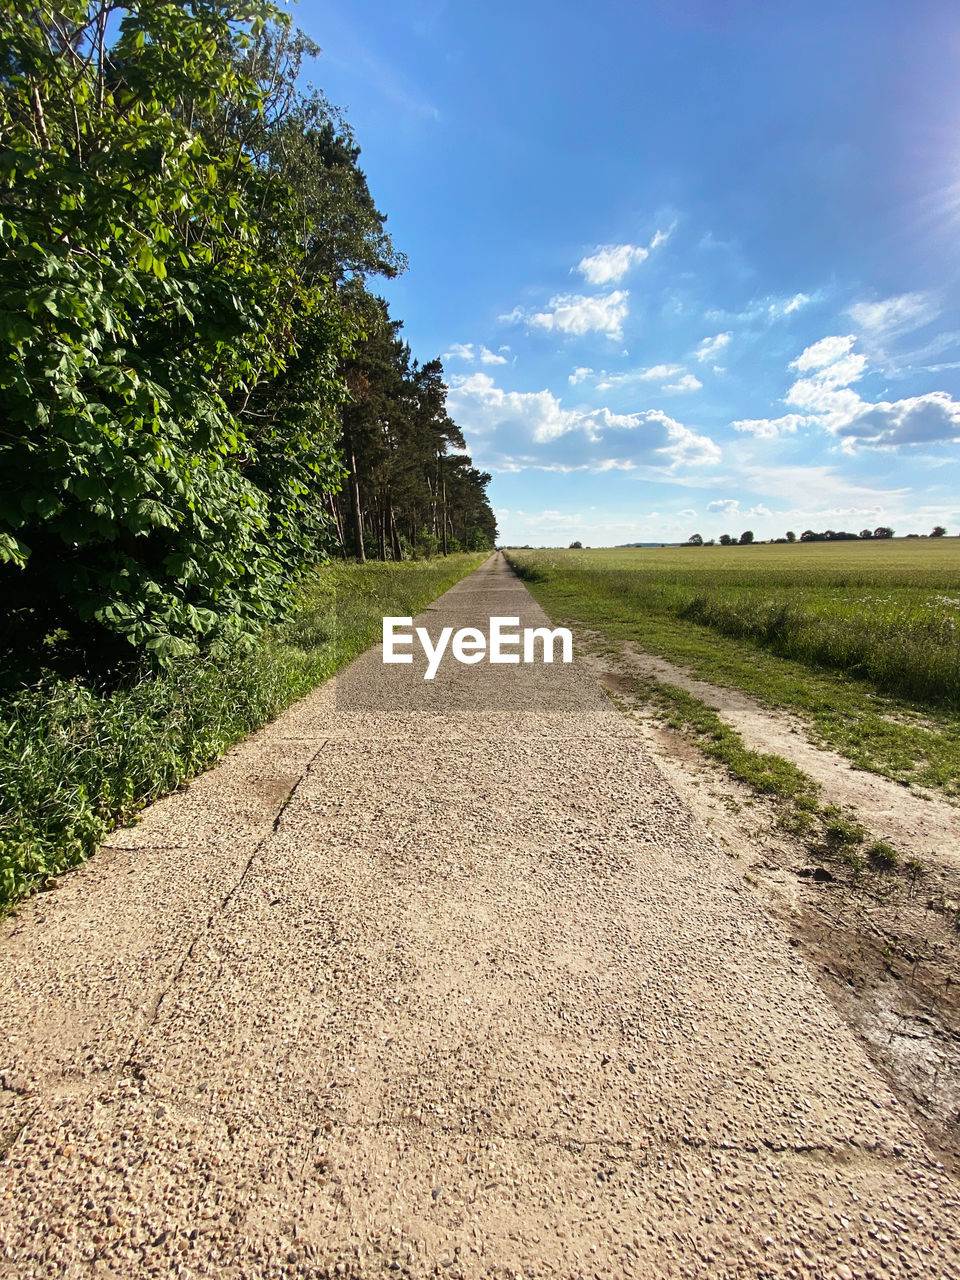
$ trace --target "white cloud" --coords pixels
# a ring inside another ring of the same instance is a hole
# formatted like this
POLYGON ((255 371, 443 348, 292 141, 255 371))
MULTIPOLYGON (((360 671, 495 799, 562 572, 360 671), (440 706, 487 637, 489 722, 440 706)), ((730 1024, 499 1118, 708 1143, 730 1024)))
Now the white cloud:
POLYGON ((856 353, 850 353, 808 377, 797 379, 784 397, 787 404, 816 413, 828 413, 836 411, 860 399, 857 393, 848 389, 850 383, 860 379, 866 369, 866 357, 856 353))
MULTIPOLYGON (((485 346, 468 343, 454 343, 442 356, 443 361, 454 359, 468 361, 478 360, 484 364, 502 365, 508 363, 505 357, 494 352, 485 346)), ((509 348, 501 348, 501 350, 509 350, 509 348)))
POLYGON ((483 465, 516 470, 528 467, 562 470, 588 469, 592 470, 631 469, 639 465, 663 469, 717 464, 721 455, 716 443, 656 409, 632 413, 616 413, 607 408, 592 409, 566 408, 550 391, 516 392, 500 389, 488 374, 480 372, 453 378, 448 402, 451 412, 468 435, 481 437, 473 452, 484 452, 483 465))
POLYGON ((797 293, 790 296, 767 296, 754 300, 740 312, 734 313, 721 309, 712 309, 706 312, 706 318, 713 321, 730 322, 746 326, 773 323, 797 312, 813 300, 812 295, 797 293))
POLYGON ((526 320, 527 324, 534 327, 580 336, 593 331, 604 333, 607 337, 618 340, 622 338, 622 324, 628 313, 628 292, 619 290, 606 295, 592 297, 581 295, 557 295, 550 300, 547 310, 527 315, 516 310, 504 319, 513 322, 519 319, 526 320))
POLYGON ((474 353, 473 344, 455 343, 450 345, 450 349, 442 354, 442 360, 448 360, 455 359, 470 360, 474 360, 474 353))
POLYGON ((940 309, 930 294, 915 292, 894 296, 881 301, 856 303, 847 308, 847 313, 868 336, 875 339, 886 339, 898 333, 910 332, 925 325, 937 317, 940 309))
MULTIPOLYGON (((615 387, 644 382, 658 382, 662 384, 678 375, 685 375, 681 379, 682 386, 662 387, 665 391, 688 390, 698 389, 701 384, 695 378, 688 382, 692 375, 687 375, 682 365, 674 364, 659 364, 645 369, 638 369, 615 372, 587 370, 579 369, 575 371, 577 381, 583 381, 588 376, 593 376, 597 390, 602 391, 615 387)), ((568 380, 573 383, 573 375, 568 380)))
POLYGON ((677 518, 692 519, 697 516, 697 511, 693 509, 684 509, 677 512, 677 518))
POLYGON ((489 365, 502 365, 508 363, 507 359, 502 355, 495 353, 486 347, 482 345, 479 350, 479 358, 481 363, 489 365))
POLYGON ((584 257, 574 269, 584 276, 588 283, 595 285, 602 285, 616 282, 622 279, 630 269, 643 263, 649 256, 650 252, 666 242, 674 229, 672 225, 667 231, 657 230, 648 247, 626 244, 598 246, 590 255, 584 257))
POLYGON ((801 427, 808 425, 815 420, 803 415, 789 414, 776 419, 765 419, 737 420, 731 424, 735 430, 753 435, 757 438, 772 439, 784 434, 794 433, 801 427))
POLYGON ((787 301, 771 303, 767 309, 772 318, 777 318, 791 314, 799 310, 811 301, 810 297, 802 293, 797 293, 787 301))
POLYGON ((739 500, 735 499, 716 499, 708 503, 706 510, 710 513, 718 513, 731 516, 739 513, 739 500))
POLYGON ((802 372, 823 367, 844 356, 851 350, 856 340, 854 335, 826 337, 806 348, 795 360, 790 363, 790 367, 802 372))
MULTIPOLYGON (((851 351, 854 338, 833 336, 819 341, 806 349, 790 366, 809 374, 793 382, 784 400, 787 404, 808 411, 805 424, 815 424, 841 439, 845 452, 853 452, 857 446, 887 448, 905 445, 960 441, 960 404, 945 392, 934 392, 895 401, 868 402, 849 385, 862 377, 867 367, 866 356, 851 351)), ((784 420, 758 420, 771 429, 775 421, 783 430, 783 423, 797 415, 788 415, 784 420)), ((772 430, 754 430, 754 435, 775 434, 772 430)), ((877 324, 887 323, 878 312, 877 324)), ((750 430, 749 426, 734 424, 739 429, 750 430)))
POLYGON ((695 357, 699 362, 704 363, 714 360, 722 349, 728 345, 732 337, 732 332, 727 331, 703 339, 695 350, 695 357))
POLYGON ((464 378, 452 378, 453 390, 448 398, 462 426, 475 432, 486 431, 505 422, 511 422, 535 442, 543 442, 556 439, 583 425, 583 415, 562 408, 559 400, 547 390, 536 392, 508 392, 496 386, 491 375, 478 372, 464 378))
POLYGON ((580 366, 575 368, 568 378, 569 385, 575 386, 584 381, 595 372, 589 367, 580 366))
POLYGON ((583 257, 575 269, 592 285, 601 285, 619 281, 633 267, 641 264, 649 255, 649 249, 642 247, 626 244, 599 246, 591 255, 583 257))
POLYGON ((677 393, 683 393, 695 391, 702 388, 702 382, 694 376, 690 374, 685 374, 674 384, 663 385, 662 389, 664 392, 677 393))
POLYGON ((960 404, 945 392, 933 392, 925 395, 902 399, 895 402, 861 403, 835 412, 827 424, 828 429, 845 441, 845 447, 850 452, 857 444, 875 447, 891 447, 900 445, 927 444, 946 441, 960 443, 960 404))

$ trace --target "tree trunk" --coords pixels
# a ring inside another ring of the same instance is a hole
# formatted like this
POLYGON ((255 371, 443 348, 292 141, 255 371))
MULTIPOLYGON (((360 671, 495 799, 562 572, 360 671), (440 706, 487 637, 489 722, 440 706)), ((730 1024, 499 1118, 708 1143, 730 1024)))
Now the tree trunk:
POLYGON ((342 520, 338 501, 335 495, 330 494, 328 499, 330 509, 335 525, 337 536, 338 545, 342 556, 345 556, 346 550, 344 543, 344 533, 342 520))
POLYGON ((389 503, 389 523, 393 556, 396 561, 403 561, 403 556, 393 508, 391 499, 389 503))
POLYGON ((448 553, 447 534, 447 514, 446 497, 445 476, 442 470, 442 465, 438 456, 438 466, 440 466, 441 476, 442 510, 441 509, 442 549, 442 554, 446 557, 448 553))
POLYGON ((363 535, 363 522, 359 487, 354 454, 351 448, 348 456, 349 468, 349 487, 354 537, 355 555, 360 562, 365 562, 365 557, 363 535))

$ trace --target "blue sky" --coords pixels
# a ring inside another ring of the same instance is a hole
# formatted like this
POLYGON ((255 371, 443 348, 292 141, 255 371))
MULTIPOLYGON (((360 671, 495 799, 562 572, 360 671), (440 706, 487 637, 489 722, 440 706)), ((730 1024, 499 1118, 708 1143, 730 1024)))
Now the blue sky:
POLYGON ((895 527, 898 533, 927 532, 936 522, 960 533, 957 467, 960 439, 960 11, 955 4, 874 0, 653 0, 642 2, 381 0, 300 0, 293 17, 324 49, 310 76, 348 116, 362 148, 361 164, 410 270, 381 288, 419 359, 443 355, 453 411, 477 463, 492 473, 491 497, 507 543, 602 545, 754 530, 758 538, 811 528, 895 527))

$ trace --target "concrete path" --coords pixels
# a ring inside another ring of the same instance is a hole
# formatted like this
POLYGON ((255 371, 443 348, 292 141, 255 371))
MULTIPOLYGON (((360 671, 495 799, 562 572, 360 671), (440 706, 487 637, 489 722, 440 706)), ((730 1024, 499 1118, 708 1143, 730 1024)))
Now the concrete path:
MULTIPOLYGON (((423 1277, 960 1277, 956 1189, 789 946, 659 774, 631 728, 578 667, 443 666, 431 685, 415 667, 384 667, 376 650, 240 747, 187 790, 158 804, 56 892, 36 898, 0 931, 0 1276, 423 1277)), ((546 619, 499 559, 493 559, 426 610, 430 631, 510 614, 538 626, 546 619)))

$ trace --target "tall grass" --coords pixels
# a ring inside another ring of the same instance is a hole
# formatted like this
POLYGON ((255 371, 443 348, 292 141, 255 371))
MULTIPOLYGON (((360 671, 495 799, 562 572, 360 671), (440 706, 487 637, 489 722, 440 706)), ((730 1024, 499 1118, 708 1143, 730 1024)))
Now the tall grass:
POLYGON ((414 614, 481 562, 481 555, 461 555, 426 562, 329 566, 319 569, 303 589, 302 607, 292 622, 265 638, 261 648, 218 662, 197 658, 186 660, 159 674, 146 672, 116 688, 98 688, 77 680, 49 677, 0 699, 0 910, 53 877, 87 858, 113 828, 130 820, 139 809, 215 762, 226 749, 274 717, 379 639, 383 616, 414 614))
POLYGON ((742 556, 737 548, 683 548, 651 552, 510 552, 516 570, 531 581, 550 582, 553 591, 598 606, 614 606, 625 615, 651 614, 689 622, 722 635, 744 640, 805 665, 841 671, 881 690, 936 707, 960 708, 960 543, 952 539, 946 547, 921 543, 876 547, 865 545, 842 554, 811 555, 809 546, 754 548, 742 556))

